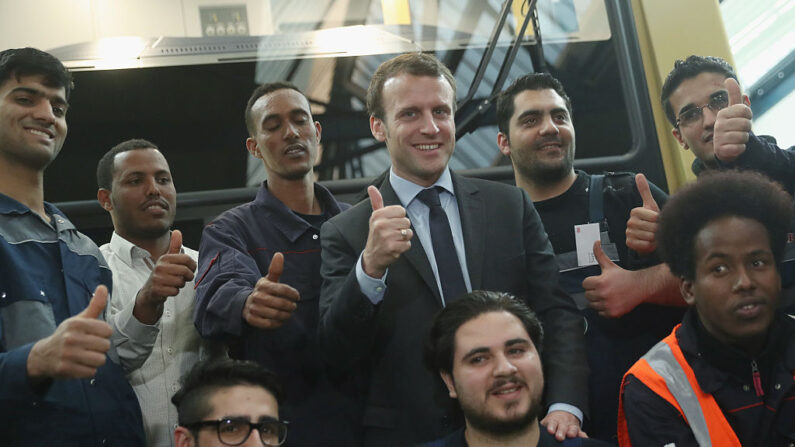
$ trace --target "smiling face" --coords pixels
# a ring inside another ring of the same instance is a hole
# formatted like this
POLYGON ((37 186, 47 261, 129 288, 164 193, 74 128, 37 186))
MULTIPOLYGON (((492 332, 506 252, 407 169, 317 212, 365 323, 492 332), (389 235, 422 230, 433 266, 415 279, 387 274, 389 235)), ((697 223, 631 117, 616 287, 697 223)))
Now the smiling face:
POLYGON ((176 209, 176 192, 168 164, 161 152, 152 148, 135 149, 117 154, 113 161, 113 178, 111 191, 101 190, 106 192, 100 197, 100 203, 110 212, 116 233, 129 241, 154 240, 166 234, 174 221, 176 209))
POLYGON ((393 171, 399 176, 422 186, 430 186, 438 179, 446 168, 454 149, 455 141, 454 104, 455 99, 453 89, 444 77, 417 76, 402 73, 385 81, 383 88, 384 121, 372 115, 370 119, 371 132, 376 139, 386 143, 391 159, 393 171))
POLYGON ((452 374, 441 373, 451 397, 458 399, 468 426, 480 431, 503 435, 517 432, 525 429, 536 420, 541 409, 541 398, 544 385, 542 369, 538 352, 520 320, 508 311, 486 312, 462 324, 456 332, 452 374))
POLYGON ((525 90, 514 97, 514 112, 509 123, 509 135, 499 134, 498 141, 501 152, 511 158, 512 162, 519 174, 535 183, 549 184, 559 181, 572 173, 575 153, 575 134, 572 121, 564 100, 553 89, 525 90))
POLYGON ((252 107, 251 112, 256 128, 256 134, 246 140, 247 149, 253 156, 263 161, 269 179, 277 178, 289 180, 312 179, 313 167, 317 160, 322 126, 317 122, 313 122, 309 104, 305 96, 293 89, 283 88, 264 95, 257 100, 252 107))
MULTIPOLYGON (((680 114, 691 108, 701 107, 709 103, 711 99, 717 95, 729 95, 723 84, 726 78, 725 74, 709 72, 702 72, 696 76, 685 80, 674 90, 669 99, 670 104, 676 118, 679 119, 680 114)), ((710 167, 715 165, 713 142, 714 127, 717 113, 705 106, 702 110, 703 118, 693 123, 682 124, 677 128, 672 129, 672 133, 683 148, 692 150, 696 157, 710 167)), ((743 100, 746 104, 750 104, 748 97, 744 95, 743 100)))
POLYGON ((7 161, 35 170, 41 171, 56 157, 64 142, 67 132, 66 116, 67 106, 64 88, 45 85, 45 78, 41 75, 30 75, 18 78, 14 74, 0 86, 0 156, 7 161))
POLYGON ((748 352, 757 352, 763 345, 777 307, 781 288, 781 283, 766 228, 758 221, 742 217, 723 217, 710 222, 697 233, 695 240, 695 280, 682 280, 682 293, 688 304, 695 305, 700 319, 707 330, 721 342, 744 349, 748 352))

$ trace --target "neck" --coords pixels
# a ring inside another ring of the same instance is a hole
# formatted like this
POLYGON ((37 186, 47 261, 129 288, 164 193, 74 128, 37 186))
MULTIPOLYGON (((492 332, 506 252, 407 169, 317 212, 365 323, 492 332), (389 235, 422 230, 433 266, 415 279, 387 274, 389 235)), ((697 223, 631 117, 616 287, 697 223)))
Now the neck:
POLYGON ((43 171, 34 170, 3 158, 0 161, 0 192, 16 200, 25 205, 48 221, 50 221, 44 209, 43 190, 43 171))
POLYGON ((268 191, 277 198, 290 209, 301 214, 317 215, 322 213, 322 209, 314 194, 314 183, 313 174, 311 171, 301 179, 295 180, 289 180, 273 176, 269 176, 267 183, 268 191))
POLYGON ((497 435, 490 433, 480 431, 474 428, 467 422, 465 433, 466 440, 469 447, 480 447, 493 446, 497 445, 501 447, 536 447, 539 441, 539 425, 537 419, 534 419, 525 429, 519 432, 508 435, 497 435))
POLYGON ((572 169, 567 175, 558 181, 550 184, 536 182, 531 178, 522 175, 515 171, 516 182, 517 186, 525 190, 534 202, 538 202, 556 197, 567 191, 573 184, 577 177, 575 172, 572 169))
POLYGON ((166 231, 163 235, 153 239, 142 239, 119 233, 120 236, 131 243, 147 251, 154 260, 158 259, 168 251, 170 243, 171 233, 170 231, 166 231))

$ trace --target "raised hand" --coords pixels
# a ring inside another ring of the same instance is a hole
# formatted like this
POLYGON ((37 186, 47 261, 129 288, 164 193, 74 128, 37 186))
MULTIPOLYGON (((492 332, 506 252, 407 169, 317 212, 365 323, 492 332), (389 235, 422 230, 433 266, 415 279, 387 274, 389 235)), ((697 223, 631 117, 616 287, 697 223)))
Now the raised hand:
POLYGON ((109 324, 97 318, 103 313, 108 301, 108 289, 103 285, 99 285, 86 308, 80 313, 64 321, 58 326, 53 334, 35 343, 30 352, 27 361, 27 371, 29 379, 35 382, 53 378, 69 379, 93 377, 106 360, 106 354, 110 347, 110 338, 112 330, 109 324))
POLYGON ((717 113, 716 120, 714 125, 713 144, 715 155, 719 160, 729 162, 734 160, 746 150, 746 144, 750 137, 752 113, 751 109, 743 100, 739 85, 735 79, 727 78, 723 83, 728 92, 729 100, 729 105, 717 113))
POLYGON ((586 297, 589 301, 591 307, 597 311, 602 317, 616 318, 628 313, 642 301, 637 284, 633 280, 633 274, 617 265, 606 255, 601 246, 601 241, 595 241, 593 251, 602 273, 597 276, 592 276, 585 279, 582 284, 586 297))
POLYGON ((293 287, 279 282, 284 269, 284 257, 282 253, 276 252, 273 257, 267 275, 258 280, 251 294, 247 297, 243 310, 243 319, 251 326, 264 329, 274 329, 280 327, 290 317, 297 307, 297 303, 300 298, 299 292, 293 287))
POLYGON ((656 202, 651 193, 649 185, 643 173, 638 173, 635 178, 637 187, 642 199, 643 205, 632 209, 630 213, 630 218, 627 223, 626 232, 626 243, 627 247, 641 254, 647 254, 653 252, 656 248, 656 244, 655 235, 658 227, 659 207, 656 202))
POLYGON ((389 266, 411 247, 410 240, 413 236, 410 220, 406 216, 406 211, 401 205, 384 206, 382 196, 377 188, 369 185, 368 192, 373 210, 369 222, 369 230, 367 242, 364 250, 362 259, 364 272, 369 276, 375 278, 381 278, 389 266))
POLYGON ((154 324, 162 312, 162 306, 166 299, 177 295, 186 283, 193 279, 196 268, 196 263, 189 255, 180 253, 182 245, 182 236, 180 230, 173 230, 168 251, 158 259, 151 274, 138 293, 136 299, 136 303, 133 313, 138 320, 146 324, 154 324))
POLYGON ((556 410, 548 413, 540 422, 547 430, 549 434, 553 435, 560 443, 567 438, 574 438, 579 437, 584 438, 588 438, 587 432, 582 431, 580 427, 580 421, 572 414, 565 411, 556 410))

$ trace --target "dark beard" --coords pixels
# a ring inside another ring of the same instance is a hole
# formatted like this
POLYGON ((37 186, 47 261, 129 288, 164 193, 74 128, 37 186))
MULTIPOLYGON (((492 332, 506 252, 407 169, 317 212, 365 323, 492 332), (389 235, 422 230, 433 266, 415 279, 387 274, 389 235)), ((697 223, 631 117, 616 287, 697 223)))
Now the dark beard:
POLYGON ((502 420, 493 418, 487 415, 481 414, 477 412, 468 412, 468 409, 462 408, 467 423, 474 429, 498 437, 508 437, 519 433, 527 429, 538 417, 542 410, 540 400, 531 403, 530 407, 524 415, 512 420, 502 420))
POLYGON ((566 157, 559 164, 551 165, 544 163, 534 163, 529 165, 519 164, 519 170, 523 178, 531 179, 532 182, 540 186, 554 185, 569 175, 573 167, 573 163, 571 159, 566 157))

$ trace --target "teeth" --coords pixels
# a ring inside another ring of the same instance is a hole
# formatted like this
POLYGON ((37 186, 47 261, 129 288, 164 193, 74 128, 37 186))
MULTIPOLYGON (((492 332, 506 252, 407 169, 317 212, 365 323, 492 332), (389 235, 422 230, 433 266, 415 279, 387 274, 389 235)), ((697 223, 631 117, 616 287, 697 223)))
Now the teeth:
POLYGON ((420 150, 431 150, 435 149, 439 147, 439 144, 434 144, 430 145, 416 145, 415 147, 420 150))
POLYGON ((28 129, 28 132, 33 133, 31 134, 43 136, 48 138, 51 136, 45 132, 34 129, 28 129))
POLYGON ((519 389, 515 387, 508 389, 499 391, 495 394, 509 394, 514 392, 519 389))

